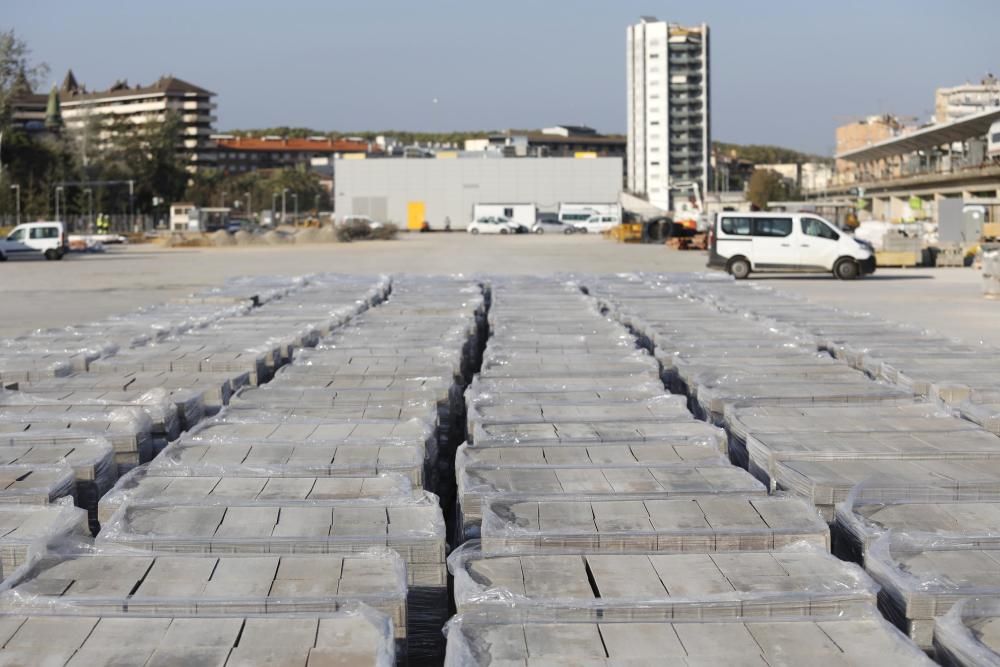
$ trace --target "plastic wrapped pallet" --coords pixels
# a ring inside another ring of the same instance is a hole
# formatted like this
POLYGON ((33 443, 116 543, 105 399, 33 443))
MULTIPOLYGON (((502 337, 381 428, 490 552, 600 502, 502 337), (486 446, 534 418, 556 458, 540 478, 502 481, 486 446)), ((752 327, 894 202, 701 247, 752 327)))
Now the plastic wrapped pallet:
POLYGON ((917 535, 893 534, 884 536, 873 543, 866 558, 865 567, 882 588, 879 594, 880 606, 887 618, 905 630, 916 643, 926 650, 931 650, 934 621, 963 599, 1000 596, 1000 551, 995 544, 988 548, 973 548, 960 544, 936 544, 934 540, 917 535))
POLYGON ((464 534, 475 535, 482 520, 483 499, 494 497, 544 499, 554 500, 569 497, 579 500, 651 500, 674 497, 767 494, 765 487, 743 470, 720 461, 716 464, 696 465, 671 464, 663 465, 625 465, 574 463, 541 465, 535 464, 493 466, 468 466, 462 456, 456 464, 458 488, 458 515, 464 534))
POLYGON ((64 497, 71 502, 75 501, 75 488, 76 478, 73 469, 64 463, 31 465, 23 464, 0 465, 0 504, 24 504, 49 505, 64 497))
POLYGON ((4 582, 0 604, 7 612, 27 614, 50 611, 80 614, 152 614, 173 616, 250 614, 264 616, 295 613, 328 614, 363 603, 392 619, 399 654, 406 656, 406 573, 404 563, 396 553, 384 548, 344 556, 199 554, 153 554, 123 549, 69 545, 33 560, 4 582))
POLYGON ((379 498, 410 497, 413 491, 409 479, 397 474, 384 474, 372 477, 356 476, 308 476, 302 472, 276 466, 272 469, 245 469, 239 466, 223 467, 140 466, 122 477, 111 491, 101 498, 98 509, 98 519, 103 525, 125 502, 136 501, 180 502, 185 503, 232 501, 246 502, 251 501, 284 502, 326 500, 347 500, 357 498, 379 498))
POLYGON ((940 662, 951 667, 1000 667, 1000 597, 985 597, 965 600, 957 604, 945 615, 936 620, 933 635, 933 645, 940 662))
POLYGON ((489 553, 548 553, 573 551, 633 553, 662 552, 670 553, 685 552, 707 553, 737 551, 766 551, 801 542, 829 549, 830 539, 829 529, 812 507, 800 499, 788 497, 737 496, 733 495, 639 501, 515 500, 490 500, 485 504, 481 530, 483 550, 489 553))
POLYGON ((217 503, 131 502, 124 504, 102 528, 96 542, 102 546, 111 544, 168 553, 307 554, 348 554, 364 551, 374 546, 387 547, 399 553, 406 564, 408 583, 407 617, 411 630, 408 634, 410 655, 435 655, 440 649, 440 629, 447 615, 447 593, 445 525, 437 497, 425 493, 406 499, 364 499, 337 501, 267 502, 244 503, 221 501, 217 503))
POLYGON ((932 493, 925 493, 921 499, 902 498, 886 498, 884 493, 877 488, 872 499, 863 483, 852 491, 846 500, 836 507, 833 529, 835 537, 834 552, 844 558, 863 562, 872 544, 888 532, 911 534, 923 539, 932 540, 941 545, 962 545, 968 548, 989 548, 994 545, 1000 545, 1000 498, 995 497, 972 500, 948 500, 949 493, 941 494, 944 499, 939 499, 932 493))
POLYGON ((795 461, 864 461, 885 460, 890 461, 935 460, 945 462, 1000 458, 1000 452, 994 435, 982 430, 970 430, 959 425, 959 429, 954 431, 905 432, 879 431, 752 433, 747 438, 748 469, 768 485, 775 476, 777 464, 795 461))
POLYGON ((424 488, 424 447, 409 445, 346 445, 315 443, 237 441, 227 442, 188 442, 183 439, 170 445, 149 464, 150 469, 167 468, 163 474, 169 474, 169 468, 177 467, 183 468, 196 467, 212 473, 241 474, 266 474, 269 470, 280 468, 287 474, 298 474, 310 476, 374 476, 382 474, 398 474, 406 477, 414 488, 424 488))
POLYGON ((910 667, 931 667, 934 663, 902 634, 874 612, 857 617, 839 618, 797 618, 773 620, 727 620, 696 622, 614 622, 596 621, 570 622, 526 620, 515 614, 501 618, 490 612, 469 612, 455 617, 446 628, 448 640, 445 667, 564 665, 582 665, 606 667, 617 665, 675 664, 680 665, 759 665, 763 667, 806 664, 859 665, 889 664, 910 667))
POLYGON ((567 421, 576 422, 622 420, 637 422, 685 420, 691 418, 683 396, 662 394, 647 400, 625 403, 608 402, 575 404, 567 403, 554 403, 485 405, 482 401, 469 403, 468 416, 469 432, 474 431, 475 424, 536 423, 567 421))
POLYGON ((81 538, 89 535, 87 516, 86 512, 67 503, 58 503, 49 505, 24 505, 0 504, 0 579, 6 579, 17 569, 41 553, 54 543, 72 538, 81 538))
POLYGON ((0 628, 7 639, 0 651, 0 662, 15 664, 71 665, 75 663, 91 665, 127 664, 180 665, 210 664, 231 667, 242 665, 250 667, 294 663, 316 665, 333 663, 347 667, 391 667, 395 662, 392 622, 387 616, 363 605, 357 605, 337 612, 318 614, 277 614, 265 616, 234 614, 223 616, 205 614, 179 617, 164 614, 62 613, 11 613, 0 616, 0 628))
POLYGON ((959 406, 959 410, 963 417, 979 425, 994 434, 1000 435, 1000 391, 998 391, 995 401, 980 403, 964 402, 959 406))
POLYGON ((64 415, 56 411, 40 411, 25 415, 0 414, 0 442, 14 436, 21 442, 56 443, 68 438, 92 436, 105 438, 112 444, 120 474, 151 459, 153 455, 153 442, 150 417, 139 408, 119 407, 107 411, 75 412, 64 415))
POLYGON ((454 578, 454 594, 458 614, 481 608, 501 614, 514 607, 548 620, 571 621, 596 620, 644 622, 749 618, 856 616, 873 608, 877 586, 858 566, 842 562, 823 550, 812 548, 793 548, 772 552, 712 554, 597 554, 484 555, 475 541, 466 543, 449 556, 449 568, 454 578))
POLYGON ((717 441, 721 453, 725 451, 726 437, 722 429, 690 419, 671 422, 643 423, 634 424, 622 421, 596 422, 563 422, 545 423, 478 425, 472 436, 473 446, 516 445, 548 446, 562 444, 575 446, 605 444, 620 445, 626 443, 672 443, 717 441))
POLYGON ((63 431, 51 433, 50 439, 39 431, 26 440, 19 435, 6 436, 0 442, 0 465, 66 465, 72 469, 75 477, 75 489, 73 496, 78 506, 88 511, 92 529, 97 529, 97 510, 98 500, 113 487, 118 477, 118 466, 114 460, 114 453, 111 445, 106 439, 76 432, 63 431))

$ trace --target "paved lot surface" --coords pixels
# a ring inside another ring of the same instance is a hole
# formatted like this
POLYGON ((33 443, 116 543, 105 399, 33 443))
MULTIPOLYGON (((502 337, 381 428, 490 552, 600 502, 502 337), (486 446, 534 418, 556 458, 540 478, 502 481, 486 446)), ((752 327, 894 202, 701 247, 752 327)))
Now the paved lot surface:
MULTIPOLYGON (((102 255, 72 256, 61 262, 13 261, 0 265, 0 280, 3 284, 0 336, 20 334, 35 328, 61 326, 123 312, 222 282, 226 277, 253 274, 298 274, 322 271, 354 273, 406 272, 415 273, 494 273, 549 274, 558 272, 695 271, 704 270, 705 253, 670 251, 659 245, 621 245, 595 237, 535 236, 488 238, 456 234, 404 235, 399 241, 276 247, 203 249, 160 249, 153 246, 118 247, 102 255)), ((914 324, 970 341, 983 340, 1000 346, 1000 302, 982 299, 978 272, 971 269, 881 269, 876 275, 853 283, 843 283, 822 275, 763 275, 753 277, 767 284, 830 305, 871 312, 889 319, 914 324)))

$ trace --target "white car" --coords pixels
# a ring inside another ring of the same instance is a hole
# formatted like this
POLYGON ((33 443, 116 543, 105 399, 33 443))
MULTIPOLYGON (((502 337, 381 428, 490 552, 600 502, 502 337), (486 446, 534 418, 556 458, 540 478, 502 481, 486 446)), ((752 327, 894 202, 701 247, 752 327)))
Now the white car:
POLYGON ((544 234, 548 233, 561 234, 573 234, 576 230, 573 225, 561 222, 557 219, 542 219, 537 221, 532 225, 531 232, 537 234, 544 234))
POLYGON ((585 221, 573 223, 576 231, 587 233, 601 233, 607 231, 620 224, 620 219, 614 215, 602 215, 594 214, 585 221))
POLYGON ((37 222, 21 224, 14 228, 6 238, 0 241, 0 261, 5 261, 9 258, 16 257, 37 257, 41 255, 48 260, 60 260, 68 250, 68 240, 64 223, 55 221, 49 222, 37 222))
POLYGON ((467 232, 474 235, 483 234, 517 234, 520 230, 520 225, 504 217, 498 217, 488 216, 478 218, 469 224, 467 228, 467 232))

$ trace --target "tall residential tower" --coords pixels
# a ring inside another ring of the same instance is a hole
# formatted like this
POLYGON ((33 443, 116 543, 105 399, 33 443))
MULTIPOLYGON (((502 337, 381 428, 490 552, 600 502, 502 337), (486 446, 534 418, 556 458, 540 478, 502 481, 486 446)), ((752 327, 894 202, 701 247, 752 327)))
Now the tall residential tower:
POLYGON ((710 141, 709 30, 706 24, 695 27, 685 27, 643 16, 640 22, 627 28, 627 85, 628 89, 627 186, 632 193, 648 198, 651 204, 670 211, 675 207, 674 197, 688 198, 683 184, 696 182, 703 195, 710 181, 710 141))

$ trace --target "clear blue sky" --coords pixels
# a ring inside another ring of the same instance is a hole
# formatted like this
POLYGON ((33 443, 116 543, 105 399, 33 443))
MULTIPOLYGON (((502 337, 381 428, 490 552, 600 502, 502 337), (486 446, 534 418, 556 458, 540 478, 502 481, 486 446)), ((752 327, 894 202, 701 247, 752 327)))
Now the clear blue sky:
POLYGON ((119 77, 144 84, 167 72, 218 92, 218 129, 287 125, 329 130, 396 129, 423 130, 527 128, 562 123, 587 124, 607 132, 625 131, 625 27, 643 13, 682 23, 708 22, 712 31, 714 139, 747 143, 768 143, 832 154, 834 127, 851 117, 887 112, 926 117, 932 112, 934 87, 978 79, 988 71, 1000 72, 1000 0, 759 0, 708 0, 672 3, 626 0, 423 0, 270 0, 2 0, 0 28, 13 27, 52 68, 51 79, 59 82, 69 66, 89 88, 105 88, 119 77))

